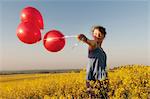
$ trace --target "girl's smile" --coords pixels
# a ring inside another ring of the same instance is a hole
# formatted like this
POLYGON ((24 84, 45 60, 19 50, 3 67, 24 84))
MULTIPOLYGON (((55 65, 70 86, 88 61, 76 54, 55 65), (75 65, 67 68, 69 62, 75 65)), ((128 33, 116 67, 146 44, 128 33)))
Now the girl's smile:
POLYGON ((104 34, 99 31, 99 29, 95 29, 93 32, 93 35, 94 39, 100 41, 104 39, 104 34))

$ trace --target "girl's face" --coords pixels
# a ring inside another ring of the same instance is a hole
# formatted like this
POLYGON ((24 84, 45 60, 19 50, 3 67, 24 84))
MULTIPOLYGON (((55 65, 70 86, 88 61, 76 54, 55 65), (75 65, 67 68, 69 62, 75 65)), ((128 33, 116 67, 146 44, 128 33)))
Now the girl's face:
POLYGON ((104 34, 99 31, 99 29, 95 29, 93 32, 93 34, 94 40, 98 41, 102 41, 104 38, 104 34))

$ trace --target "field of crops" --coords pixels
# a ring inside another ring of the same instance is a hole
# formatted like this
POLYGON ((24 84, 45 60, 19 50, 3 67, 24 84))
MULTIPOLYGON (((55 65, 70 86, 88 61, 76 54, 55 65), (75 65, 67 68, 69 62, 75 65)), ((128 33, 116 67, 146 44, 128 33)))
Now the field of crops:
MULTIPOLYGON (((86 90, 86 84, 85 77, 86 73, 85 70, 81 70, 80 73, 71 72, 69 73, 65 73, 45 74, 26 74, 6 75, 1 75, 0 80, 0 99, 88 99, 89 97, 86 90)), ((108 71, 109 86, 109 90, 108 94, 110 99, 150 99, 150 66, 136 65, 127 65, 125 66, 120 66, 117 68, 108 71)), ((95 89, 95 93, 100 91, 95 89)))

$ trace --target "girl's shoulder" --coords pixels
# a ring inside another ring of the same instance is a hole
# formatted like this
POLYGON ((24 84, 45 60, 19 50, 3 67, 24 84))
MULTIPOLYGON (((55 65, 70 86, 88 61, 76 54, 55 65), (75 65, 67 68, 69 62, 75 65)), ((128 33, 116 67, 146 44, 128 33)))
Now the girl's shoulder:
POLYGON ((90 42, 89 50, 90 48, 90 50, 95 49, 96 45, 96 41, 94 40, 89 40, 90 42))

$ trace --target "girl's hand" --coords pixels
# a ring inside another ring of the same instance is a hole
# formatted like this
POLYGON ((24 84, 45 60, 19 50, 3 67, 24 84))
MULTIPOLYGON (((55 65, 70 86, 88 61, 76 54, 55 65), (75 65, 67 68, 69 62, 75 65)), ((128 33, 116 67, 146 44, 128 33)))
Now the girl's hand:
POLYGON ((77 38, 78 38, 78 40, 86 42, 87 40, 86 36, 83 34, 79 34, 77 38))

